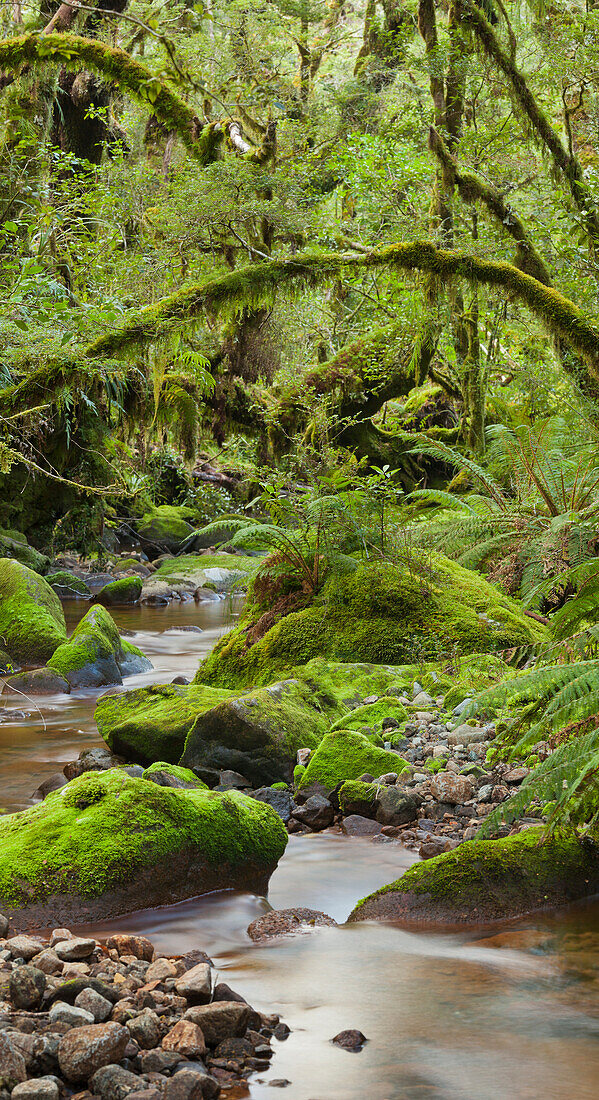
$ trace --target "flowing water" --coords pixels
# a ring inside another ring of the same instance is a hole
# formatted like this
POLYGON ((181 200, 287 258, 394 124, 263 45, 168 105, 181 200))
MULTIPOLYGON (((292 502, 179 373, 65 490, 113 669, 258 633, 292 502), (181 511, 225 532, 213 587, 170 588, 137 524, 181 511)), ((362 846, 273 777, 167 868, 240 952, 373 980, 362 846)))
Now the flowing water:
MULTIPOLYGON (((287 852, 272 878, 268 900, 237 892, 224 892, 93 926, 92 931, 103 935, 117 929, 148 934, 163 952, 178 953, 198 946, 212 955, 221 976, 261 1010, 278 1012, 293 1030, 287 1041, 276 1043, 272 1069, 252 1079, 249 1095, 256 1100, 273 1099, 271 1080, 290 1081, 283 1094, 290 1100, 595 1100, 599 1097, 599 903, 591 903, 489 934, 441 935, 407 932, 387 925, 363 924, 326 928, 266 946, 253 946, 244 932, 249 922, 270 907, 307 906, 325 911, 342 923, 359 897, 400 875, 415 857, 397 844, 349 838, 329 833, 290 838, 287 852), (332 1045, 330 1039, 345 1028, 359 1028, 369 1040, 361 1053, 354 1055, 332 1045)), ((37 711, 26 701, 7 701, 0 729, 0 756, 3 766, 2 805, 10 811, 26 807, 36 786, 85 748, 99 743, 92 716, 97 693, 90 690, 63 699, 37 699, 37 711)), ((154 662, 153 671, 127 680, 127 688, 167 680, 181 674, 191 675, 236 612, 225 604, 188 604, 115 612, 115 619, 154 662), (200 626, 202 633, 182 629, 200 626)), ((84 609, 66 605, 71 626, 84 609)))

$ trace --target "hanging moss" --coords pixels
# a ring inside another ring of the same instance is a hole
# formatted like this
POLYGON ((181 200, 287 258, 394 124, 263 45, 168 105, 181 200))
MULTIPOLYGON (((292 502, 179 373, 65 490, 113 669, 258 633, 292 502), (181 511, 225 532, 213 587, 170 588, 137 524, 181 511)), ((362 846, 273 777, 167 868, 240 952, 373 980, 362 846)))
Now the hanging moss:
POLYGON ((212 151, 213 145, 206 135, 201 141, 202 132, 199 120, 192 108, 166 83, 145 66, 124 51, 97 40, 69 34, 52 34, 42 35, 31 33, 0 41, 0 67, 17 72, 23 65, 32 66, 53 64, 68 65, 78 62, 116 84, 150 109, 157 118, 171 130, 177 132, 191 152, 202 160, 212 151))

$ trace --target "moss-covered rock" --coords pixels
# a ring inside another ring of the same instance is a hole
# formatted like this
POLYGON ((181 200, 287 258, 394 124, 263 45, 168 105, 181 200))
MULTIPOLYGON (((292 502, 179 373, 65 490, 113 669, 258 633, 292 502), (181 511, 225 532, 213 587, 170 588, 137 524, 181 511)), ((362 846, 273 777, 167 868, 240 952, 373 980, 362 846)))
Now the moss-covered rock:
POLYGON ((348 780, 343 783, 338 793, 339 807, 343 816, 354 814, 369 818, 374 818, 376 814, 376 802, 378 787, 377 783, 367 783, 356 780, 348 780))
POLYGON ((24 535, 14 531, 0 530, 0 557, 13 559, 28 567, 34 572, 41 575, 46 573, 50 559, 32 547, 28 545, 24 535))
POLYGON ((398 755, 384 750, 371 743, 368 738, 357 732, 345 729, 328 732, 310 759, 305 771, 301 777, 298 789, 303 792, 315 785, 329 791, 345 780, 356 780, 364 773, 376 777, 393 771, 399 773, 410 765, 398 755))
POLYGON ((195 530, 190 521, 194 515, 192 510, 183 506, 161 505, 154 508, 143 516, 138 525, 138 533, 141 544, 148 554, 150 558, 159 556, 164 553, 177 553, 188 539, 193 535, 195 530))
POLYGON ((468 926, 520 918, 543 909, 554 908, 599 892, 599 847, 590 841, 581 842, 574 838, 540 841, 540 830, 531 829, 501 840, 465 842, 454 850, 413 866, 399 879, 359 902, 349 917, 350 922, 376 919, 427 925, 468 926))
POLYGON ((188 686, 170 684, 153 686, 105 696, 98 700, 94 717, 101 735, 112 751, 141 764, 148 765, 158 761, 177 764, 183 752, 186 739, 198 716, 230 697, 230 691, 194 685, 188 686))
POLYGON ((84 598, 88 599, 92 596, 90 590, 86 582, 68 571, 63 570, 47 575, 46 579, 61 600, 69 599, 84 598))
POLYGON ((156 783, 161 786, 174 787, 189 789, 208 789, 207 785, 200 780, 191 770, 167 763, 162 761, 154 763, 143 772, 143 779, 156 783))
POLYGON ((123 677, 152 668, 151 663, 139 649, 120 637, 117 627, 109 613, 102 606, 93 606, 77 626, 70 639, 58 648, 48 662, 48 666, 66 679, 74 687, 93 687, 122 683, 123 677))
POLYGON ((348 729, 361 731, 365 727, 371 727, 378 732, 382 730, 382 724, 386 718, 392 718, 400 725, 408 721, 408 713, 403 705, 395 698, 388 696, 384 696, 375 702, 356 707, 351 713, 345 715, 332 725, 332 729, 348 729))
POLYGON ((204 682, 232 687, 268 682, 320 655, 342 662, 363 662, 400 665, 424 658, 433 660, 450 653, 462 654, 491 652, 546 639, 545 628, 525 614, 519 605, 473 571, 464 569, 438 553, 415 555, 403 564, 362 563, 353 574, 332 577, 311 606, 283 617, 255 642, 251 630, 261 615, 250 600, 240 624, 220 641, 199 672, 204 682))
POLYGON ((166 582, 173 587, 182 586, 192 590, 199 588, 211 588, 219 592, 229 592, 236 588, 243 588, 248 576, 256 567, 256 559, 240 555, 224 553, 214 554, 186 554, 163 562, 149 580, 144 588, 150 588, 160 582, 166 582))
POLYGON ((143 584, 141 577, 127 577, 111 582, 103 587, 101 591, 94 598, 94 602, 100 604, 105 607, 134 604, 138 602, 141 596, 143 584))
POLYGON ((330 725, 330 715, 305 685, 295 680, 278 683, 228 700, 199 716, 187 737, 181 760, 182 766, 235 770, 246 776, 255 786, 268 785, 276 781, 291 782, 298 748, 317 746, 330 725))
POLYGON ((33 665, 44 665, 59 646, 66 641, 66 629, 64 616, 59 599, 46 580, 18 561, 2 557, 0 561, 0 635, 3 644, 14 666, 33 665))
POLYGON ((118 769, 81 775, 30 810, 0 818, 0 909, 13 918, 13 927, 66 925, 104 918, 137 909, 156 906, 222 888, 250 889, 261 894, 286 847, 287 833, 278 815, 267 805, 233 791, 221 794, 204 790, 173 790, 130 776, 118 769))

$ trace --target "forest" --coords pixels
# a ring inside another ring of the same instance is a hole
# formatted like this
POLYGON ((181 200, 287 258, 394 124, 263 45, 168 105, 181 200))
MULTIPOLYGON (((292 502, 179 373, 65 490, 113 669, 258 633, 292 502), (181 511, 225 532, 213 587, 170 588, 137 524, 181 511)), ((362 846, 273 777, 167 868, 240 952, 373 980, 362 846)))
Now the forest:
POLYGON ((0 813, 0 1100, 192 1100, 270 1096, 280 1086, 291 1100, 562 1100, 597 1096, 599 970, 599 7, 594 0, 75 0, 12 0, 0 8, 0 751, 4 779, 0 813))

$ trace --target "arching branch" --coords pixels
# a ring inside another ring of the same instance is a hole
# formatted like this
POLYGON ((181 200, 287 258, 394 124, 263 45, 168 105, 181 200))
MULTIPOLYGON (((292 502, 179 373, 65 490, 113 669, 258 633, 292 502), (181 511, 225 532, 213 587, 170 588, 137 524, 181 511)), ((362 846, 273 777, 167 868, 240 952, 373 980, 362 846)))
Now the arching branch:
POLYGON ((0 41, 0 68, 18 73, 22 66, 35 67, 52 63, 69 65, 74 61, 112 81, 150 109, 171 130, 176 131, 192 154, 202 160, 206 143, 199 139, 209 127, 203 127, 194 111, 167 83, 156 76, 145 66, 122 50, 96 40, 75 35, 51 33, 46 35, 28 34, 0 41))
POLYGON ((245 308, 259 308, 271 303, 279 286, 297 289, 339 276, 345 271, 375 267, 428 272, 444 280, 459 277, 471 283, 499 287, 520 300, 544 323, 552 334, 564 340, 585 361, 591 378, 599 381, 599 330, 576 305, 554 288, 548 287, 509 263, 489 261, 455 249, 438 249, 428 240, 396 244, 372 250, 368 254, 304 253, 289 259, 277 259, 254 264, 214 280, 190 286, 139 311, 121 329, 96 339, 84 352, 89 357, 118 353, 132 343, 151 340, 170 328, 187 323, 207 309, 214 313, 235 314, 245 308))

